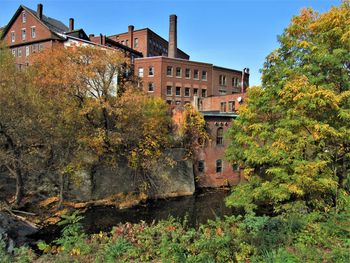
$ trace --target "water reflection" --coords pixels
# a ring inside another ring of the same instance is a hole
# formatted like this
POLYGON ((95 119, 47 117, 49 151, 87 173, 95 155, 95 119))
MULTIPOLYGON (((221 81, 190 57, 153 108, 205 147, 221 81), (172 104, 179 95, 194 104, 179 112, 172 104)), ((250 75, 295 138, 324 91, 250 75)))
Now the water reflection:
POLYGON ((100 231, 110 231, 112 227, 120 223, 124 223, 128 222, 135 223, 142 221, 149 223, 169 218, 169 216, 183 220, 186 216, 188 221, 188 225, 192 227, 196 227, 203 223, 206 223, 208 219, 215 219, 217 216, 221 218, 225 215, 229 215, 233 213, 232 209, 226 207, 224 203, 224 199, 229 193, 229 191, 219 190, 207 190, 191 196, 166 199, 151 201, 145 205, 140 205, 132 208, 120 210, 109 206, 92 207, 85 212, 83 223, 85 230, 89 233, 96 233, 100 231))

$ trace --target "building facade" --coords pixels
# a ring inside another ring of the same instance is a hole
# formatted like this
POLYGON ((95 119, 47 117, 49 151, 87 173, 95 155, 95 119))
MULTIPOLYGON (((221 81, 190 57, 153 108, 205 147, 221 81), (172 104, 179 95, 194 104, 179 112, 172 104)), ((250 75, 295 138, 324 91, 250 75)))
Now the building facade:
POLYGON ((61 46, 68 47, 92 45, 102 48, 119 50, 129 57, 134 70, 134 74, 138 76, 140 87, 151 96, 161 97, 174 109, 181 109, 184 104, 191 103, 202 113, 206 121, 210 139, 197 154, 194 170, 199 185, 205 187, 213 187, 238 184, 242 178, 242 171, 237 167, 233 167, 225 158, 225 150, 229 143, 224 135, 237 115, 240 107, 244 100, 245 92, 249 85, 249 69, 237 70, 216 66, 210 63, 191 61, 190 56, 177 47, 177 15, 170 15, 169 22, 169 36, 168 41, 148 28, 135 30, 133 25, 129 26, 127 32, 107 36, 100 34, 96 36, 92 34, 88 35, 81 29, 74 29, 74 19, 69 19, 69 27, 57 20, 43 15, 43 4, 38 4, 36 11, 22 5, 17 10, 6 27, 2 28, 1 38, 9 47, 15 58, 16 64, 20 67, 30 64, 31 54, 61 46))

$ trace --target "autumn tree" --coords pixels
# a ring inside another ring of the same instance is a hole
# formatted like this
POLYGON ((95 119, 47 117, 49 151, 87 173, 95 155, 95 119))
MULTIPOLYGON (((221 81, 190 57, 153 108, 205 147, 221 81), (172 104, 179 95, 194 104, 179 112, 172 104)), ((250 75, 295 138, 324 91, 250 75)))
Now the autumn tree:
POLYGON ((290 25, 279 38, 280 46, 267 57, 263 70, 262 87, 254 87, 249 90, 246 105, 240 108, 240 114, 230 131, 231 144, 227 152, 227 156, 244 167, 247 182, 236 187, 227 202, 231 206, 243 207, 250 212, 265 208, 272 213, 281 213, 294 210, 299 212, 313 210, 327 211, 333 207, 340 209, 349 205, 349 197, 350 183, 349 179, 350 137, 350 128, 349 124, 350 110, 350 3, 345 1, 338 7, 334 7, 327 13, 319 14, 310 9, 303 9, 300 15, 293 18, 290 25))
POLYGON ((36 86, 48 91, 48 96, 61 105, 60 112, 58 118, 59 122, 70 127, 79 127, 69 138, 75 138, 74 148, 66 162, 62 162, 62 175, 72 174, 87 165, 86 160, 88 158, 95 160, 88 165, 93 177, 95 169, 103 164, 118 169, 117 165, 125 161, 135 172, 135 179, 141 184, 149 186, 155 186, 155 180, 151 176, 151 170, 163 156, 164 150, 170 146, 170 130, 171 122, 166 103, 158 98, 151 97, 141 91, 137 86, 131 74, 131 67, 122 53, 112 50, 89 47, 70 49, 56 49, 38 56, 33 66, 36 72, 36 86))
POLYGON ((35 164, 42 164, 45 160, 45 151, 50 135, 46 120, 45 101, 38 91, 34 89, 31 83, 31 73, 27 70, 17 70, 11 53, 5 46, 1 46, 0 51, 0 166, 5 167, 8 172, 16 178, 16 184, 15 205, 19 204, 24 194, 24 190, 28 178, 30 174, 40 174, 42 171, 42 166, 35 164))

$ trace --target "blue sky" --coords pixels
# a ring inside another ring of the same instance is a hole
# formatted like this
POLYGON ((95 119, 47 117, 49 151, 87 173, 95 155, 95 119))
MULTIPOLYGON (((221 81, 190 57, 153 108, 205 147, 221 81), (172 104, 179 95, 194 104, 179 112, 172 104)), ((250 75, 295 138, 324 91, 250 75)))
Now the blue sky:
POLYGON ((38 1, 28 0, 19 1, 15 0, 0 0, 0 26, 6 25, 20 4, 23 4, 35 10, 39 1, 44 5, 44 14, 62 21, 68 25, 68 19, 71 17, 75 18, 75 27, 84 29, 87 34, 93 33, 97 34, 101 33, 109 35, 127 31, 127 26, 132 24, 136 29, 148 27, 166 39, 168 38, 168 27, 169 15, 175 13, 178 17, 178 46, 191 56, 191 60, 206 62, 220 66, 238 69, 249 67, 251 75, 250 85, 260 85, 260 72, 266 56, 274 49, 278 47, 277 37, 289 23, 292 16, 298 14, 303 7, 311 7, 320 12, 325 12, 332 6, 339 6, 342 0, 230 0, 123 0, 44 0, 38 1))

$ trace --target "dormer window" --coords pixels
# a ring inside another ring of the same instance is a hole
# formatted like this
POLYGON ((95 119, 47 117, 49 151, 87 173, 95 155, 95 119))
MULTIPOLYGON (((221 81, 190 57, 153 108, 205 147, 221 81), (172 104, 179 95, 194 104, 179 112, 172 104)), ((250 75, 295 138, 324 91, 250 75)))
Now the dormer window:
POLYGON ((22 23, 26 23, 26 12, 22 12, 22 23))

